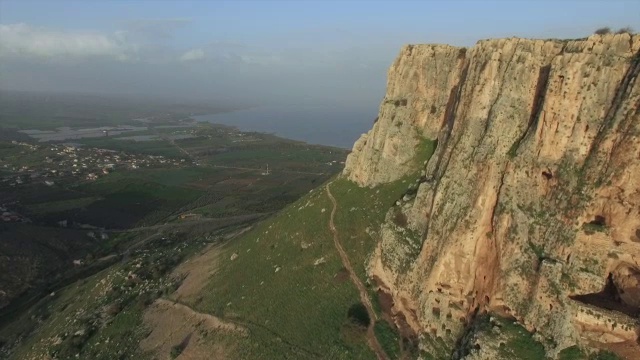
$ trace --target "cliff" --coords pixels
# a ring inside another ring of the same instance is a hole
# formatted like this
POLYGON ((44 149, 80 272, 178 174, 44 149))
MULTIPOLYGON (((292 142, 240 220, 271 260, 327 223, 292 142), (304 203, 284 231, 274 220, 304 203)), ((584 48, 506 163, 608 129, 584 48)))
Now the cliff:
MULTIPOLYGON (((393 306, 390 312, 399 327, 421 339, 421 348, 430 348, 426 337, 455 345, 469 330, 469 325, 483 312, 517 320, 542 341, 551 356, 572 345, 609 349, 628 359, 640 354, 638 347, 640 296, 640 86, 637 79, 640 68, 640 35, 618 34, 570 41, 511 39, 485 40, 469 49, 443 45, 406 45, 389 70, 387 91, 374 127, 357 141, 345 165, 344 176, 364 187, 374 187, 411 175, 417 181, 389 211, 379 233, 381 238, 368 264, 368 272, 381 293, 391 297, 393 306), (427 140, 437 141, 436 153, 426 162, 420 157, 427 140), (418 240, 418 252, 406 245, 418 240), (396 221, 400 215, 408 221, 396 221)), ((482 357, 479 345, 467 355, 482 357)))

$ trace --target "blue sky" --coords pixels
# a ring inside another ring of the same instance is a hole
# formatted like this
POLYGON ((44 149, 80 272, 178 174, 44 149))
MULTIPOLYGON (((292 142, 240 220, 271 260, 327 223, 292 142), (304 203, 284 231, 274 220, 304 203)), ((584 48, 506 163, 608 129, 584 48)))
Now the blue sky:
POLYGON ((561 1, 461 1, 268 1, 147 1, 127 0, 105 1, 0 1, 0 86, 13 89, 127 93, 204 99, 216 97, 244 98, 248 101, 277 102, 299 98, 374 104, 384 93, 386 70, 402 45, 408 43, 447 43, 469 47, 482 38, 517 36, 543 38, 572 38, 586 36, 599 26, 640 28, 640 1, 561 1))

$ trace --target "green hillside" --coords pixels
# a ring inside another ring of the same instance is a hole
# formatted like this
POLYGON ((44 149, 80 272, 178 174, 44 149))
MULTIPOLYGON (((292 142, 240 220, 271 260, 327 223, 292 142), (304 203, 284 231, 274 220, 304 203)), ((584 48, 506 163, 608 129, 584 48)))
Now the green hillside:
MULTIPOLYGON (((325 185, 314 190, 272 218, 262 223, 245 236, 224 246, 218 271, 198 301, 188 304, 193 308, 245 326, 250 329, 250 336, 239 339, 220 333, 214 341, 225 341, 235 350, 233 358, 251 359, 262 358, 299 358, 370 359, 376 357, 367 345, 365 335, 366 329, 349 318, 349 308, 360 303, 358 292, 347 274, 334 245, 329 226, 332 207, 325 185)), ((338 203, 334 220, 341 242, 358 277, 367 285, 365 269, 368 256, 378 242, 375 234, 391 205, 403 195, 408 187, 416 179, 417 173, 400 180, 373 188, 361 188, 348 180, 339 177, 327 183, 338 203)), ((376 328, 377 336, 388 355, 395 358, 400 355, 399 339, 392 329, 380 319, 376 328)), ((369 296, 373 303, 378 302, 371 286, 369 296)), ((433 153, 434 144, 429 143, 428 156, 433 153)))

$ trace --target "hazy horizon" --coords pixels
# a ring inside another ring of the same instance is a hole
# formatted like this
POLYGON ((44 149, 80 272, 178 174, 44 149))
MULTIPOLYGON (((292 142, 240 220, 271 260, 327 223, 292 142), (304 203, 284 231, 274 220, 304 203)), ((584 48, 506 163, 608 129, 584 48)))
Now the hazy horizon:
POLYGON ((166 1, 88 2, 66 1, 17 1, 5 0, 0 2, 0 90, 74 93, 161 98, 202 102, 210 101, 249 105, 300 104, 376 108, 384 93, 387 70, 402 45, 409 43, 446 43, 462 46, 471 46, 480 39, 515 36, 539 38, 575 38, 589 36, 597 27, 608 26, 614 29, 626 26, 639 27, 640 3, 635 1, 602 1, 512 2, 502 1, 396 2, 374 1, 317 2, 247 1, 178 2, 166 1))

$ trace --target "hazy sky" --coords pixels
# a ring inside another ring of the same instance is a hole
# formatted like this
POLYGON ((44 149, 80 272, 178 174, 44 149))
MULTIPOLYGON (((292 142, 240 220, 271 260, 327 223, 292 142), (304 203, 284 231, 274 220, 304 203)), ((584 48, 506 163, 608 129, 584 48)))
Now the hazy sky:
POLYGON ((332 0, 316 1, 144 1, 132 0, 108 1, 18 1, 0 0, 0 88, 7 89, 137 94, 199 100, 224 99, 268 103, 348 103, 360 106, 376 106, 383 95, 387 69, 403 43, 447 43, 468 46, 483 38, 516 36, 546 38, 584 37, 600 26, 640 28, 640 1, 552 0, 524 1, 342 1, 332 0))

